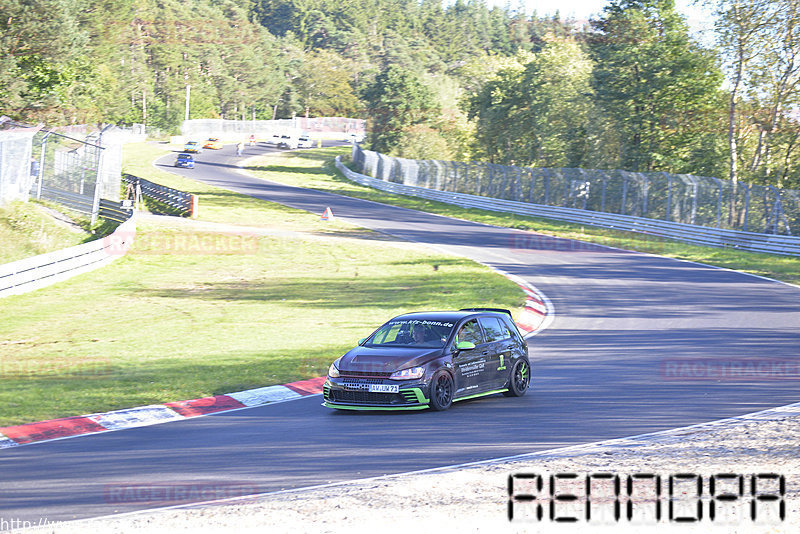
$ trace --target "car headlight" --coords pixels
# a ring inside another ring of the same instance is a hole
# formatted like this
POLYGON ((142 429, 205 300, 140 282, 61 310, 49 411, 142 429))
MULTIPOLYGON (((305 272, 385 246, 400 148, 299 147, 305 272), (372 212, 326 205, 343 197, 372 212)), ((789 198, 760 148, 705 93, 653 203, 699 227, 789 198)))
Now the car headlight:
POLYGON ((329 368, 328 375, 328 376, 332 378, 338 378, 340 375, 339 371, 334 362, 334 364, 333 362, 329 368))
POLYGON ((390 377, 390 379, 401 380, 420 379, 424 374, 424 367, 415 367, 413 368, 405 369, 398 371, 394 372, 390 377))

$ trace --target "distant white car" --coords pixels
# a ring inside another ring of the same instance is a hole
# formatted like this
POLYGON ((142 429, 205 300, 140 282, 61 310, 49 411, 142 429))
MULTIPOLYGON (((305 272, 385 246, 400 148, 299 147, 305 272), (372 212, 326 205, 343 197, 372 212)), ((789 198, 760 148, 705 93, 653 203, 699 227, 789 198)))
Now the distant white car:
POLYGON ((298 148, 298 140, 288 135, 280 135, 280 139, 277 145, 279 148, 296 149, 298 148))
POLYGON ((355 143, 359 143, 363 142, 364 138, 363 134, 350 133, 347 139, 349 143, 353 144, 355 143))
POLYGON ((297 147, 300 148, 311 148, 313 147, 313 143, 309 136, 305 135, 303 135, 298 138, 297 143, 297 147))

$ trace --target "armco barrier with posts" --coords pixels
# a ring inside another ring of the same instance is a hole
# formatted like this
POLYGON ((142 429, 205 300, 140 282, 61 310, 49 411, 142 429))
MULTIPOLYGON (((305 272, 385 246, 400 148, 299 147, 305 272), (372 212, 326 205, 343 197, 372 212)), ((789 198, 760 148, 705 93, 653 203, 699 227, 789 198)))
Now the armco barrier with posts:
POLYGON ((548 218, 581 224, 634 232, 677 240, 694 244, 719 247, 727 247, 754 252, 761 252, 794 256, 800 256, 800 237, 771 234, 763 234, 714 228, 638 217, 577 209, 542 205, 467 194, 443 191, 393 182, 367 176, 353 171, 342 164, 339 157, 336 161, 337 167, 348 179, 367 186, 393 193, 424 198, 467 208, 473 208, 512 213, 533 217, 548 218))
POLYGON ((167 206, 182 216, 188 216, 192 217, 196 216, 198 208, 198 196, 179 190, 167 187, 130 174, 123 174, 121 179, 133 189, 138 201, 138 197, 143 196, 149 198, 167 206))
POLYGON ((45 287, 106 265, 125 254, 132 244, 136 231, 135 216, 132 215, 110 235, 87 243, 5 264, 0 266, 0 298, 24 293, 45 287))

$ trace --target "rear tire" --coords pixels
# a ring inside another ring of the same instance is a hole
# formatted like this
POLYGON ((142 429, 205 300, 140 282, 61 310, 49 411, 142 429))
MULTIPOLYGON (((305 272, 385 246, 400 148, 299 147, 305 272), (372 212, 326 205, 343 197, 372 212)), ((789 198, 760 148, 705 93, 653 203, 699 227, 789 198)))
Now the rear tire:
POLYGON ((452 404, 454 392, 454 384, 451 375, 445 371, 439 371, 434 376, 431 382, 430 393, 431 394, 430 407, 437 411, 443 411, 448 409, 452 404))
POLYGON ((522 397, 526 392, 530 383, 531 370, 529 362, 524 358, 520 358, 514 365, 509 379, 508 390, 502 393, 506 396, 511 397, 522 397))

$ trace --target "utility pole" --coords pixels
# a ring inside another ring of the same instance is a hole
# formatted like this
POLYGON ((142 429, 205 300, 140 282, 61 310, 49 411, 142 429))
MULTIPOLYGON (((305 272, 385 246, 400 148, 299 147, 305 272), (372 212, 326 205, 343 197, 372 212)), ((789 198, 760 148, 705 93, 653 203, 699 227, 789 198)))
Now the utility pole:
POLYGON ((186 95, 185 114, 185 118, 184 120, 188 121, 189 119, 190 93, 190 86, 188 83, 186 86, 186 95))

